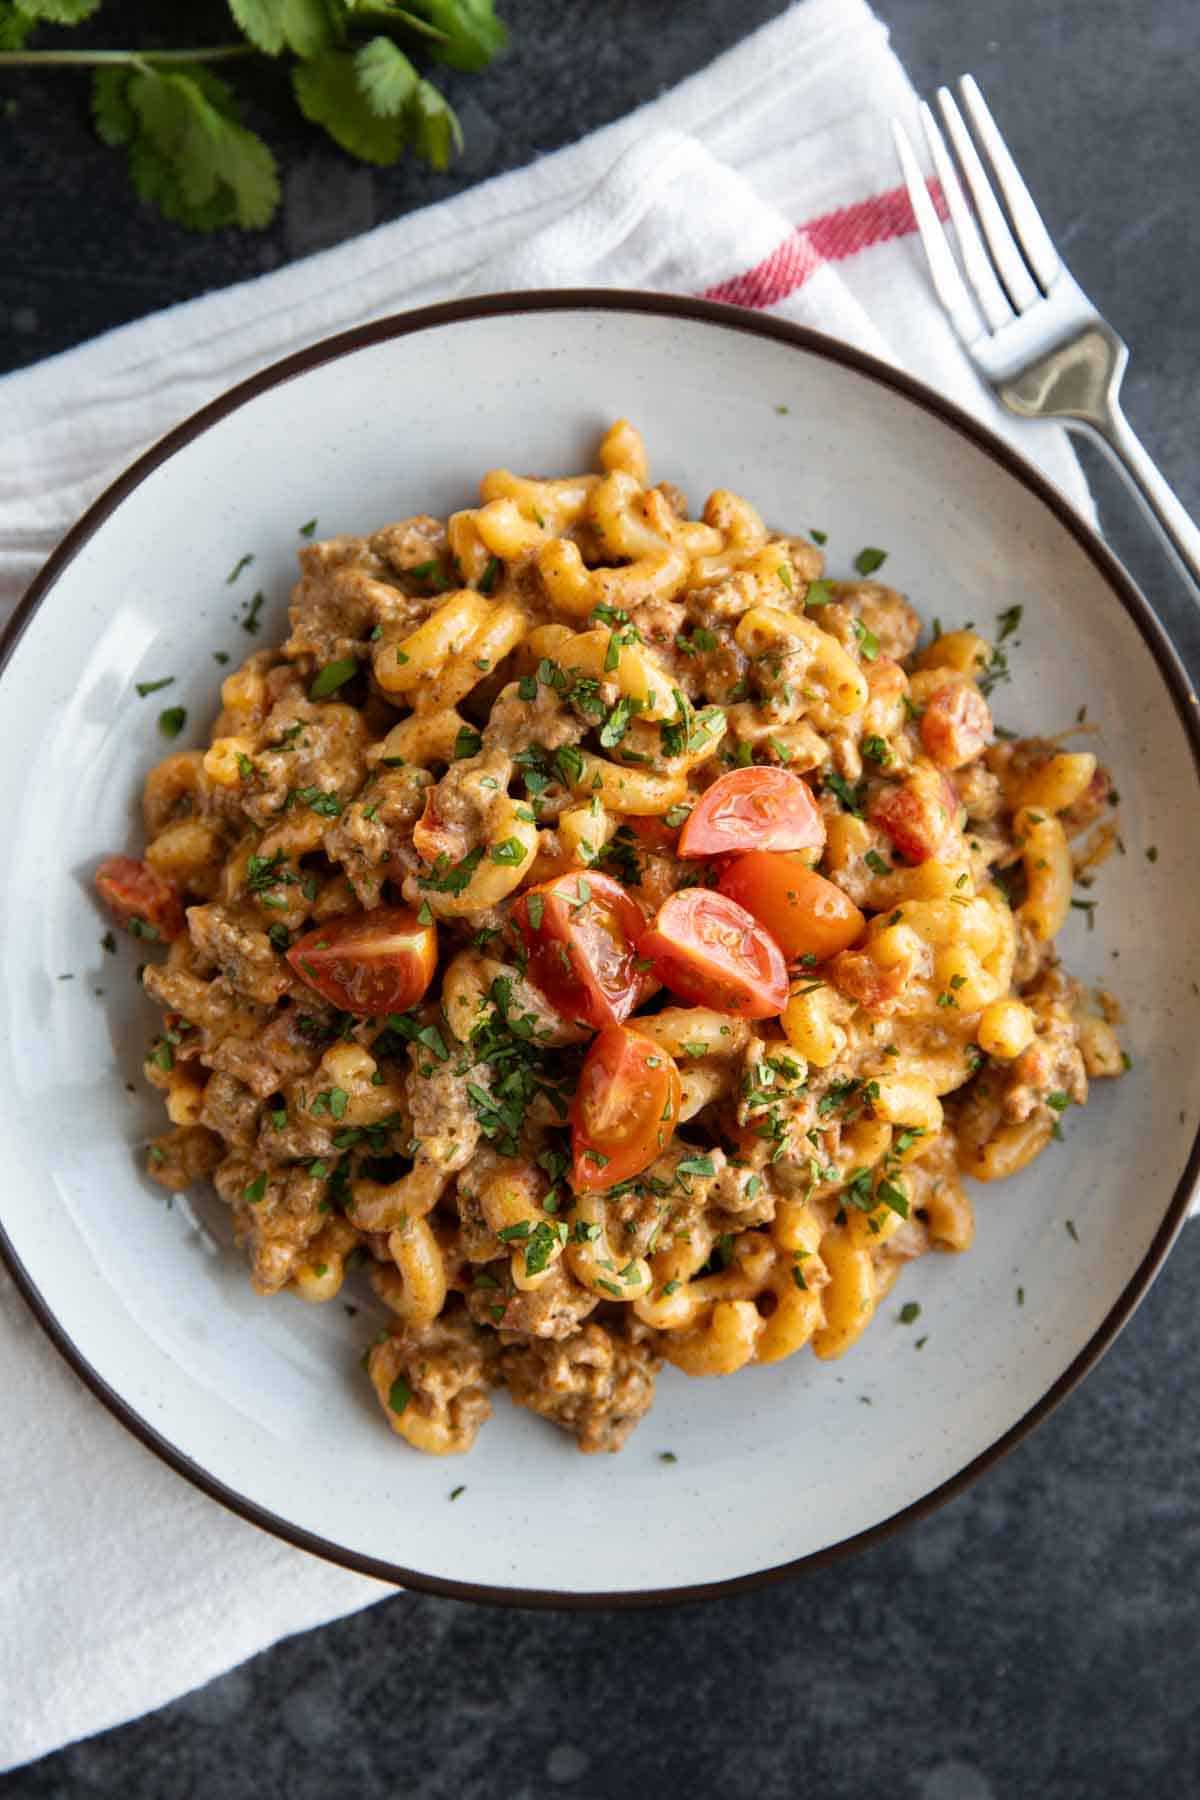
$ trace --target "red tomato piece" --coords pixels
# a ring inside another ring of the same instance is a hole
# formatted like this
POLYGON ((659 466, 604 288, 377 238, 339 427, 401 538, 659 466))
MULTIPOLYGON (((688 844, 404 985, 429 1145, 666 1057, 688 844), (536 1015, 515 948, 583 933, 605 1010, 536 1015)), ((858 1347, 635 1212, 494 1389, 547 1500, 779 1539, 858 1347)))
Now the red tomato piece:
POLYGON ((618 1024, 605 1028, 594 1040, 583 1063, 573 1106, 573 1185, 580 1190, 607 1189, 643 1171, 653 1163, 669 1143, 678 1120, 682 1085, 672 1056, 635 1030, 618 1024))
POLYGON ((684 858, 724 854, 753 849, 784 851, 823 847, 826 835, 824 821, 810 788, 800 777, 774 765, 733 769, 717 779, 696 802, 680 834, 679 853, 684 858))
POLYGON ((287 952, 288 963, 301 980, 337 1008, 363 1017, 407 1011, 421 999, 431 982, 437 962, 437 926, 421 924, 412 908, 387 905, 362 914, 329 919, 297 940, 287 952))
POLYGON ((99 865, 94 878, 97 893, 117 923, 135 936, 169 942, 181 935, 185 927, 184 911, 180 896, 174 885, 143 862, 125 855, 113 855, 99 865))
POLYGON ((883 969, 866 951, 845 951, 832 960, 827 971, 828 977, 841 992, 867 1010, 882 1013, 891 1011, 914 973, 914 968, 900 962, 883 969))
POLYGON ((640 953, 651 960, 654 974, 681 999, 747 1018, 763 1018, 778 1015, 787 1003, 789 989, 786 962, 777 942, 744 907, 723 894, 704 888, 688 888, 671 895, 659 909, 652 927, 641 939, 640 953))
POLYGON ((936 690, 925 702, 919 725, 919 733, 923 748, 940 769, 957 769, 977 757, 992 734, 992 720, 988 703, 982 694, 967 681, 949 683, 936 690))
POLYGON ((755 850, 733 860, 721 874, 719 890, 745 908, 770 932, 790 962, 804 955, 819 963, 847 948, 861 936, 866 924, 863 914, 841 889, 821 875, 807 868, 797 857, 755 850))
POLYGON ((903 784, 888 786, 877 795, 870 808, 870 817, 888 836, 897 849, 909 862, 920 863, 935 855, 954 824, 958 802, 946 779, 933 771, 917 769, 903 784))
POLYGON ((528 953, 528 976, 563 1016, 597 1030, 620 1023, 654 986, 636 966, 639 959, 638 941, 645 928, 645 914, 616 879, 602 874, 583 870, 561 875, 520 895, 511 914, 528 953))

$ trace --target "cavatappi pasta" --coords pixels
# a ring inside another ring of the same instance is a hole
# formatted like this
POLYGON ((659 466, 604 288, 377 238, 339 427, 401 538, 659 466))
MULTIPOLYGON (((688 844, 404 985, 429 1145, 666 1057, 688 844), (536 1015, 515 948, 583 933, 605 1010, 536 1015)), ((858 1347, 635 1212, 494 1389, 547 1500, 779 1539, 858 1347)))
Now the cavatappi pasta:
POLYGON ((598 472, 553 480, 489 471, 476 507, 304 545, 286 640, 226 677, 209 747, 168 756, 146 780, 144 860, 109 858, 97 886, 121 923, 168 946, 142 977, 166 1018, 145 1063, 171 1124, 149 1148, 149 1173, 171 1190, 211 1177, 229 1208, 257 1290, 325 1304, 363 1267, 387 1318, 365 1360, 389 1424, 414 1447, 440 1455, 469 1449, 496 1387, 575 1435, 583 1450, 617 1449, 647 1408, 661 1361, 699 1377, 812 1351, 831 1360, 856 1342, 908 1261, 930 1250, 967 1250, 974 1226, 963 1175, 987 1182, 1019 1171, 1057 1135, 1061 1114, 1124 1062, 1106 1008, 1060 970, 1052 945, 1072 899, 1072 841, 1112 800, 1096 756, 1041 739, 996 741, 985 695, 998 658, 974 629, 937 633, 925 644, 908 600, 875 580, 829 580, 816 544, 769 528, 747 500, 717 489, 695 519, 672 484, 650 485, 642 438, 623 420, 601 442, 598 472))

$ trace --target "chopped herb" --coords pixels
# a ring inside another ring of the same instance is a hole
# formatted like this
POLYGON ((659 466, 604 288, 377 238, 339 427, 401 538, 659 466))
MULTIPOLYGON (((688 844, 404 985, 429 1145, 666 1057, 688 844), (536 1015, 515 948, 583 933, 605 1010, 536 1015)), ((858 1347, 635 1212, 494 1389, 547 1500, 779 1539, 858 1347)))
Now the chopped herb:
POLYGON ((233 585, 245 568, 251 565, 256 560, 252 552, 242 556, 236 563, 226 578, 226 585, 233 585))
POLYGON ((102 949, 108 953, 115 954, 117 950, 117 942, 113 931, 110 929, 105 932, 100 941, 102 949))
POLYGON ((466 1484, 460 1484, 452 1489, 449 1495, 449 1500, 452 1502, 457 1500, 466 1490, 466 1484))
POLYGON ((599 741, 602 747, 611 749, 620 744, 627 731, 633 715, 641 709, 641 703, 629 695, 623 695, 608 712, 599 731, 599 741))
POLYGON ((477 583, 477 588, 480 593, 490 596, 493 592, 500 567, 500 563, 498 558, 491 556, 485 565, 477 583))
POLYGON ((868 868, 876 875, 886 875, 892 872, 892 867, 877 850, 871 849, 865 853, 864 860, 868 868))
POLYGON ((919 1304, 914 1302, 907 1302, 902 1307, 898 1316, 900 1323, 907 1325, 912 1324, 920 1316, 921 1308, 919 1304))
POLYGON ((264 1198, 267 1184, 267 1176, 265 1171, 260 1173, 244 1188, 243 1197, 244 1202, 251 1204, 257 1204, 264 1198))
POLYGON ((228 664, 230 660, 229 654, 222 651, 217 651, 212 653, 215 661, 222 665, 228 664))
POLYGON ((312 537, 317 527, 318 520, 314 517, 303 524, 298 530, 300 535, 308 538, 312 537))
POLYGON ((140 697, 145 697, 173 684, 175 677, 168 677, 149 681, 140 681, 135 684, 136 691, 140 697))
POLYGON ((831 582, 822 578, 809 583, 805 597, 805 605, 809 608, 820 608, 832 603, 834 599, 831 582))
POLYGON ((341 800, 335 792, 322 790, 314 786, 309 786, 304 788, 292 790, 289 797, 307 806, 314 812, 323 817, 337 818, 343 810, 341 800))
POLYGON ((469 725, 464 724, 458 729, 453 748, 454 760, 463 760, 478 755, 482 747, 482 738, 479 732, 469 725))
POLYGON ((809 533, 810 539, 815 543, 822 546, 826 544, 828 540, 828 534, 825 532, 816 528, 810 528, 809 533))
POLYGON ((165 710, 159 714, 158 727, 163 735, 169 738, 177 737, 186 725, 187 713, 185 707, 177 706, 165 710))
POLYGON ((887 558, 887 551, 874 547, 864 547, 857 555, 854 560, 854 568, 862 576, 869 576, 881 567, 887 558))
POLYGON ((1016 1290, 1016 1303, 1020 1306, 1024 1306, 1025 1294, 1023 1286, 1018 1286, 1016 1290))
POLYGON ((1072 908, 1086 913, 1088 930, 1094 929, 1094 914, 1098 901, 1086 901, 1073 898, 1070 903, 1072 908))
POLYGON ((851 620, 852 629, 857 640, 860 654, 864 661, 875 661, 880 653, 880 644, 877 635, 864 625, 861 619, 856 617, 851 620))
POLYGON ((242 628, 250 635, 256 634, 259 628, 261 610, 265 602, 265 594, 260 591, 254 594, 240 621, 242 628))
POLYGON ((824 787, 834 794, 846 812, 861 818, 863 814, 863 794, 860 786, 853 785, 836 771, 823 771, 822 778, 824 787))
POLYGON ((998 641, 1003 642, 1013 634, 1019 626, 1023 611, 1023 605, 1016 604, 997 615, 997 621, 999 626, 998 641))
POLYGON ((1065 1222, 1065 1229, 1074 1242, 1079 1243, 1079 1237, 1073 1220, 1067 1219, 1065 1222))
POLYGON ((470 852, 457 863, 451 864, 447 855, 443 852, 436 858, 431 876, 418 878, 418 886, 426 890, 460 895, 469 885, 471 878, 483 857, 483 845, 470 852))
POLYGON ((1156 846, 1151 846, 1146 849, 1145 855, 1148 861, 1154 864, 1158 859, 1158 850, 1156 846))
POLYGON ((677 1166, 678 1173, 682 1175, 692 1175, 704 1177, 714 1175, 715 1167, 711 1155, 704 1154, 682 1159, 677 1166))
POLYGON ((524 844, 516 837, 510 837, 491 847, 491 860, 496 864, 518 865, 524 861, 528 853, 524 844))
POLYGON ((862 739, 861 750, 863 756, 883 767, 887 767, 893 759, 892 753, 885 739, 875 734, 870 734, 862 739))
MULTIPOLYGON (((135 915, 130 918, 126 925, 126 929, 129 935, 142 940, 154 942, 159 941, 160 934, 156 925, 135 915)), ((140 965, 138 977, 140 981, 141 970, 145 965, 140 965)))
MULTIPOLYGON (((679 1461, 676 1454, 670 1451, 659 1452, 658 1460, 662 1463, 667 1464, 675 1464, 679 1461)), ((784 408, 779 410, 785 411, 788 409, 784 408)))
POLYGON ((313 700, 323 699, 334 693, 354 677, 358 670, 359 664, 357 658, 350 657, 337 660, 324 666, 318 673, 309 691, 309 698, 313 700))
POLYGON ((398 1415, 403 1414, 412 1398, 412 1390, 403 1376, 398 1376, 391 1385, 388 1396, 388 1402, 390 1410, 398 1415))

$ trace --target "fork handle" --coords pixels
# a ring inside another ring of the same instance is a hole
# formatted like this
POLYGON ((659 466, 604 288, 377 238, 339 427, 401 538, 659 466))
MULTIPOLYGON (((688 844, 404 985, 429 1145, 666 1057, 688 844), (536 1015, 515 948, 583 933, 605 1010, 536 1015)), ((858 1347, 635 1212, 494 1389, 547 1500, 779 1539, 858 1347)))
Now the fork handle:
POLYGON ((1200 530, 1166 480, 1130 425, 1115 397, 1110 395, 1102 413, 1086 421, 1069 421, 1097 440, 1128 479, 1139 499, 1191 580, 1200 588, 1200 530))

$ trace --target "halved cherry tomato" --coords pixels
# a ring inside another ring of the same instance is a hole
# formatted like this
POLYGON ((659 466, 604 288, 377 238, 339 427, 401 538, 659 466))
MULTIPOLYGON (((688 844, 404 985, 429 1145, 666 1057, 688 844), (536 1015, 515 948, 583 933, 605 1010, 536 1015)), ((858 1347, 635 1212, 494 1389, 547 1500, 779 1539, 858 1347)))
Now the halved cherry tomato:
POLYGON ((718 778, 696 802, 680 834, 679 854, 686 858, 756 849, 784 851, 823 847, 826 835, 823 817, 807 784, 800 777, 776 766, 756 766, 735 769, 718 778))
POLYGON ((776 941, 745 908, 727 896, 705 888, 688 888, 671 895, 659 909, 652 927, 641 939, 640 953, 651 961, 654 974, 681 999, 747 1018, 763 1018, 778 1015, 787 1003, 789 983, 784 955, 776 941))
POLYGON ((422 998, 433 976, 437 959, 437 926, 421 924, 414 910, 388 905, 363 914, 331 918, 296 941, 287 952, 287 959, 296 975, 334 1006, 362 1017, 409 1010, 422 998))
POLYGON ((185 928, 184 913, 181 898, 172 883, 142 862, 125 855, 113 855, 98 866, 94 879, 97 892, 117 923, 133 935, 168 942, 180 936, 185 928))
POLYGON ((605 875, 583 870, 558 876, 527 891, 516 900, 512 914, 528 955, 528 976, 563 1016, 598 1030, 626 1018, 654 986, 637 967, 639 938, 645 928, 645 914, 617 880, 605 875))
POLYGON ((863 914, 838 886, 803 865, 798 858, 773 852, 753 851, 734 859, 722 872, 718 889, 745 908, 771 933, 790 962, 804 955, 820 962, 851 946, 866 928, 863 914))
POLYGON ((681 1084, 676 1063, 666 1051, 637 1031, 619 1024, 606 1027, 594 1040, 583 1063, 573 1106, 573 1185, 578 1189, 607 1189, 641 1172, 657 1159, 673 1135, 680 1111, 681 1084))

